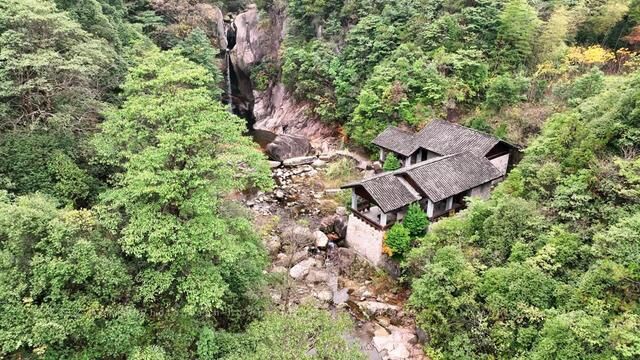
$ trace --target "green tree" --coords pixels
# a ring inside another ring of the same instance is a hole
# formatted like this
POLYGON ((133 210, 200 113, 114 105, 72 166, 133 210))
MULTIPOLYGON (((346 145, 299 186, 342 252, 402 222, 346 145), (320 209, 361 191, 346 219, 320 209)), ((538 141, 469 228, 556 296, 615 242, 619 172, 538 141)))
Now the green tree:
POLYGON ((23 126, 31 128, 55 128, 76 132, 91 131, 98 119, 97 113, 102 107, 101 100, 110 87, 118 84, 112 80, 114 68, 115 51, 102 40, 98 40, 57 9, 52 1, 20 0, 8 0, 0 3, 0 64, 0 129, 15 128, 23 126))
POLYGON ((549 19, 542 27, 541 35, 537 37, 535 46, 536 58, 539 63, 547 61, 555 63, 561 60, 564 56, 567 48, 566 41, 570 32, 570 15, 568 11, 565 7, 561 6, 554 10, 549 19))
POLYGON ((86 145, 67 133, 34 131, 13 131, 2 134, 0 141, 0 173, 8 179, 11 186, 6 187, 11 193, 21 195, 36 192, 41 192, 49 194, 65 205, 85 205, 91 203, 94 199, 101 183, 87 166, 86 161, 86 145))
POLYGON ((512 69, 522 67, 529 63, 531 59, 537 29, 540 23, 535 9, 524 0, 510 0, 505 6, 499 17, 500 24, 498 28, 497 37, 497 63, 507 65, 512 69))
POLYGON ((133 347, 142 343, 145 336, 145 315, 126 300, 131 296, 133 279, 126 264, 120 256, 115 241, 101 231, 94 212, 87 210, 58 210, 56 202, 42 195, 29 195, 10 201, 5 193, 0 192, 0 256, 3 260, 0 275, 0 355, 19 358, 41 357, 46 358, 116 358, 126 356, 133 347))
POLYGON ((417 237, 423 235, 427 229, 429 222, 426 214, 423 210, 419 203, 414 203, 409 206, 407 213, 403 219, 402 223, 408 231, 412 237, 417 237))
POLYGON ((396 257, 401 257, 411 249, 411 240, 410 233, 402 223, 396 223, 386 232, 384 240, 384 244, 389 250, 389 255, 396 257))
POLYGON ((320 40, 314 40, 302 45, 292 42, 286 44, 282 56, 282 81, 298 100, 309 101, 313 107, 312 112, 326 122, 335 120, 335 98, 333 81, 334 77, 332 68, 335 56, 328 44, 320 40))
POLYGON ((278 360, 315 359, 357 360, 366 358, 355 345, 348 340, 345 336, 352 327, 351 320, 343 313, 339 313, 334 319, 330 312, 313 308, 309 306, 303 306, 289 313, 268 313, 265 318, 252 324, 243 337, 241 344, 232 348, 232 353, 222 358, 230 360, 250 359, 261 360, 273 359, 278 360))
POLYGON ((495 111, 499 111, 502 107, 513 105, 526 100, 526 91, 529 86, 529 80, 520 76, 514 76, 516 77, 504 74, 496 77, 490 80, 486 94, 486 98, 485 102, 489 108, 495 111))
POLYGON ((231 114, 213 97, 209 91, 213 78, 206 69, 191 62, 174 51, 166 52, 156 50, 145 54, 139 65, 131 70, 123 89, 126 100, 120 109, 110 112, 95 140, 96 149, 102 160, 120 167, 123 171, 114 177, 115 187, 103 194, 104 214, 124 253, 137 259, 134 298, 159 318, 158 328, 168 330, 164 335, 174 349, 189 349, 197 334, 192 331, 204 317, 217 315, 216 319, 229 327, 239 326, 255 315, 257 299, 252 293, 260 283, 264 254, 248 220, 224 198, 229 194, 253 185, 266 190, 272 183, 268 164, 250 139, 242 135, 246 128, 242 120, 231 114), (171 333, 183 334, 185 338, 175 337, 171 333))
POLYGON ((103 38, 116 47, 122 46, 123 35, 125 35, 124 23, 124 19, 126 11, 124 1, 122 0, 54 0, 57 6, 61 9, 67 11, 70 17, 81 25, 83 29, 99 38, 103 38))
POLYGON ((356 143, 369 149, 374 150, 371 140, 388 126, 402 123, 415 126, 442 112, 448 99, 450 83, 440 72, 436 64, 419 48, 412 44, 403 44, 395 50, 393 54, 377 66, 365 84, 358 97, 358 104, 347 127, 348 134, 356 143))
POLYGON ((340 53, 337 63, 335 84, 336 90, 338 117, 343 121, 349 119, 358 102, 358 94, 375 66, 395 50, 400 43, 397 25, 388 21, 382 16, 370 14, 359 21, 346 35, 344 47, 340 53))
POLYGON ((223 93, 219 86, 224 81, 217 57, 219 55, 219 51, 211 45, 211 43, 206 34, 203 30, 196 28, 190 32, 188 36, 177 44, 176 49, 178 49, 182 55, 197 64, 207 69, 214 79, 215 86, 212 89, 214 96, 219 96, 223 93))
MULTIPOLYGON (((448 354, 447 358, 473 358, 478 352, 471 343, 468 333, 472 331, 473 327, 480 327, 475 318, 480 315, 477 311, 475 287, 478 281, 475 269, 467 262, 460 248, 453 246, 444 246, 436 251, 422 270, 424 275, 413 282, 413 289, 408 305, 417 312, 416 319, 419 326, 427 331, 430 337, 429 348, 442 349, 448 354)), ((477 328, 476 336, 483 337, 483 329, 477 328)))
POLYGON ((386 157, 383 166, 383 170, 386 171, 393 171, 401 168, 402 165, 394 153, 389 153, 386 157))

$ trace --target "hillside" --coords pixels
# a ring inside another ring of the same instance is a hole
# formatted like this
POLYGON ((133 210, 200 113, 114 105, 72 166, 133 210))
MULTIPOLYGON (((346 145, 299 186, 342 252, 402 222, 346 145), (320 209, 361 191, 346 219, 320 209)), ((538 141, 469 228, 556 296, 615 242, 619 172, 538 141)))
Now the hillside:
POLYGON ((6 0, 0 3, 0 358, 15 359, 556 359, 640 359, 640 2, 633 0, 528 1, 524 0, 268 0, 250 1, 176 0, 6 0), (413 204, 403 226, 391 227, 384 239, 384 251, 391 260, 390 275, 357 258, 344 242, 350 195, 338 189, 342 184, 401 166, 396 157, 377 165, 378 148, 370 142, 389 125, 416 132, 437 118, 484 132, 522 148, 523 158, 486 200, 472 199, 465 210, 430 225, 421 209, 413 204))

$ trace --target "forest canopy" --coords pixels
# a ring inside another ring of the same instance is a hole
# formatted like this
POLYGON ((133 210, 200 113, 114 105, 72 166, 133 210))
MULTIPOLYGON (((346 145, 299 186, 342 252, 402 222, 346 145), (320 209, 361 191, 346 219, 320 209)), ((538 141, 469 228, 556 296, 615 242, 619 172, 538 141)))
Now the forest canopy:
MULTIPOLYGON (((226 35, 218 33, 216 19, 227 28, 236 14, 253 7, 249 1, 169 0, 5 0, 0 3, 0 359, 361 359, 365 357, 346 335, 353 327, 349 317, 304 305, 283 310, 274 307, 269 292, 269 254, 248 209, 236 199, 240 193, 272 190, 274 183, 267 158, 247 134, 248 121, 230 112, 225 97, 232 70, 223 76, 226 35)), ((404 223, 392 226, 385 236, 385 252, 400 264, 400 292, 408 298, 405 310, 426 335, 425 353, 432 359, 640 359, 640 0, 588 0, 566 1, 489 0, 459 1, 429 0, 261 0, 256 2, 260 30, 281 21, 279 49, 251 66, 246 78, 256 98, 278 86, 306 110, 301 115, 335 128, 350 150, 377 155, 370 141, 391 124, 414 132, 436 117, 465 125, 523 146, 523 158, 487 200, 474 199, 463 212, 431 224, 418 206, 413 206, 404 223)), ((391 155, 381 167, 390 172, 402 164, 391 155)), ((346 160, 345 174, 355 172, 346 160)))

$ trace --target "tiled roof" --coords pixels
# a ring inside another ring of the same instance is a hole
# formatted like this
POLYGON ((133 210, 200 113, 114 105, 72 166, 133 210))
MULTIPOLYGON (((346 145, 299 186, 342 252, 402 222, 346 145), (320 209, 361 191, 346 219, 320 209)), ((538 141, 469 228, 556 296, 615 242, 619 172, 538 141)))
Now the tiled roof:
POLYGON ((426 195, 432 202, 437 202, 501 177, 502 173, 487 159, 469 152, 465 152, 436 158, 394 171, 384 173, 356 182, 346 184, 341 188, 349 188, 362 185, 384 212, 395 210, 421 199, 415 195, 416 191, 426 195), (404 175, 419 187, 415 190, 405 181, 398 179, 404 175))
POLYGON ((360 185, 367 191, 384 212, 388 212, 403 207, 421 199, 416 190, 412 188, 398 177, 394 175, 397 171, 376 175, 360 181, 344 185, 342 188, 347 188, 360 185))
POLYGON ((483 157, 476 156, 468 152, 440 158, 437 158, 422 167, 420 162, 414 166, 408 168, 403 172, 418 186, 421 193, 425 194, 432 202, 437 202, 468 190, 498 178, 504 175, 489 160, 483 157))
POLYGON ((414 134, 396 127, 388 127, 371 142, 376 145, 407 156, 411 154, 415 151, 413 141, 414 143, 414 134))
POLYGON ((407 156, 412 155, 418 148, 423 148, 442 155, 446 155, 464 152, 469 152, 478 156, 483 156, 502 140, 494 136, 443 120, 433 120, 417 133, 413 134, 395 127, 389 127, 377 136, 372 142, 374 144, 397 153, 407 156))

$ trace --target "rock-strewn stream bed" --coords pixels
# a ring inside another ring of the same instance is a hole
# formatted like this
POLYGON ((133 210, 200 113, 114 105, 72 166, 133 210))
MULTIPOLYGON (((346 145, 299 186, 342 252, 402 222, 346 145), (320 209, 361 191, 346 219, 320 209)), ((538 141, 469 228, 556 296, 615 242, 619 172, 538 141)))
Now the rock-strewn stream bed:
MULTIPOLYGON (((345 311, 352 315, 356 327, 350 337, 361 346, 370 359, 426 359, 419 344, 413 318, 402 309, 407 296, 406 291, 390 277, 357 256, 344 242, 347 225, 347 212, 340 202, 339 190, 326 188, 326 168, 341 155, 322 155, 296 158, 272 164, 272 171, 276 185, 273 192, 249 194, 244 201, 254 212, 256 223, 262 231, 264 240, 272 260, 269 272, 274 281, 270 291, 270 296, 276 305, 283 308, 309 303, 332 312, 345 311)), ((358 166, 365 172, 365 166, 360 162, 358 166)))

